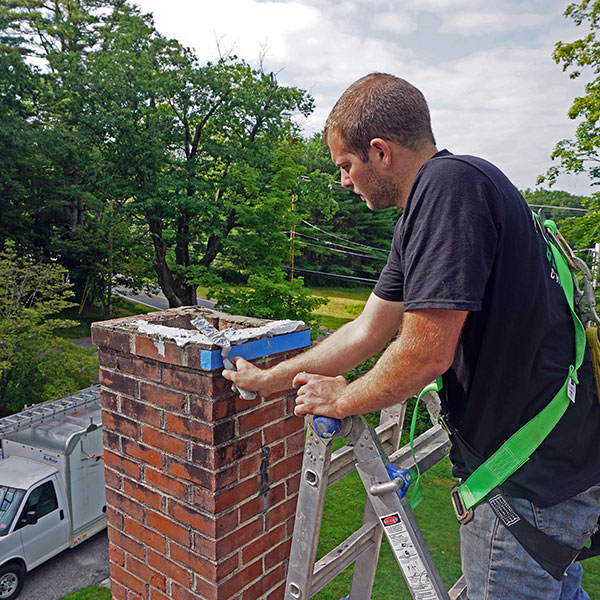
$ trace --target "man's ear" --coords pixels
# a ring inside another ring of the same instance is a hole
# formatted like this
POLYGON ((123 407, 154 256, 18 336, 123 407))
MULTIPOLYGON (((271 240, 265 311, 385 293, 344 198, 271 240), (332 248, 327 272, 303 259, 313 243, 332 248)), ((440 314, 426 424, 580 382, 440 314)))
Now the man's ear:
POLYGON ((392 160, 392 148, 387 140, 380 138, 373 138, 370 142, 370 156, 371 160, 376 159, 385 167, 390 167, 392 160))

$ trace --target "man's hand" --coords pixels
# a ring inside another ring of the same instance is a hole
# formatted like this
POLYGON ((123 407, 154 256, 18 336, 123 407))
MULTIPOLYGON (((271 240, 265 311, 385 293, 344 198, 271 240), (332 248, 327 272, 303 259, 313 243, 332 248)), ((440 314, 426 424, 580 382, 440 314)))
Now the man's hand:
POLYGON ((236 364, 237 371, 224 369, 222 373, 224 378, 234 383, 240 388, 250 391, 256 391, 262 397, 268 396, 280 390, 272 388, 268 371, 255 366, 241 357, 232 357, 231 360, 236 364))
POLYGON ((293 382, 294 386, 298 388, 295 409, 294 411, 296 416, 307 414, 326 416, 342 419, 347 415, 341 412, 338 400, 344 392, 348 384, 343 376, 332 377, 302 372, 296 375, 293 382))

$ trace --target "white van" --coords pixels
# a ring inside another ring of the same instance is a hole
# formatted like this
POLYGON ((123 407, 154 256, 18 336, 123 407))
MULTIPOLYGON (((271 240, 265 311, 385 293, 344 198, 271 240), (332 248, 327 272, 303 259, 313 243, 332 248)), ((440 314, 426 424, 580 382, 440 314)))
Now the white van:
POLYGON ((0 460, 0 600, 11 600, 17 597, 23 585, 25 574, 63 550, 77 545, 106 527, 106 510, 102 433, 98 385, 60 401, 42 404, 0 421, 1 446, 4 459, 0 460))

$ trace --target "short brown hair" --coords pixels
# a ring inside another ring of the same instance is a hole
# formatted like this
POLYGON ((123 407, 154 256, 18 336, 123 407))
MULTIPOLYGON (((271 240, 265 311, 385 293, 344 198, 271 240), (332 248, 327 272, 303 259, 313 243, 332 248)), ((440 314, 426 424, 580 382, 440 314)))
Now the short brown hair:
POLYGON ((378 137, 392 141, 412 150, 418 150, 427 142, 436 144, 431 127, 430 115, 426 100, 421 92, 405 80, 389 74, 381 73, 371 73, 354 82, 341 96, 327 118, 324 134, 325 143, 331 133, 339 135, 346 150, 360 157, 365 163, 368 159, 369 145, 372 139, 378 137))

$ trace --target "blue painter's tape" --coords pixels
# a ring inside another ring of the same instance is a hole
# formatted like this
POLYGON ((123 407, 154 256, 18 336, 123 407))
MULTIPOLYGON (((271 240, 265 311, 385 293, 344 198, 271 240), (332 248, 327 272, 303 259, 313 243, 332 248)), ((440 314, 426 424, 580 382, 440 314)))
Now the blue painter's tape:
MULTIPOLYGON (((310 346, 310 329, 273 337, 251 341, 241 345, 236 345, 232 346, 229 357, 241 356, 247 360, 252 360, 258 358, 310 346)), ((223 363, 220 350, 212 351, 201 351, 201 368, 205 370, 214 370, 223 367, 223 363)))

